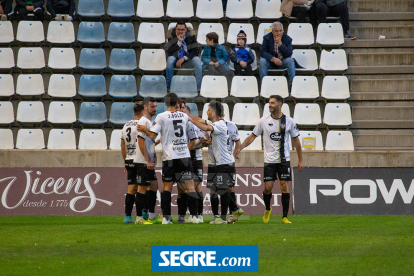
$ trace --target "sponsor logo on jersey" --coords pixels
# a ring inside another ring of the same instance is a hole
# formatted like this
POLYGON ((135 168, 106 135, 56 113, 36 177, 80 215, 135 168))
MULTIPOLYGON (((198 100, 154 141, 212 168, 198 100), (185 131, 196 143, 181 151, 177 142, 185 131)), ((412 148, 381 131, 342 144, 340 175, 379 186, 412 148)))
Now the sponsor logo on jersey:
POLYGON ((280 134, 281 133, 275 132, 270 135, 270 139, 274 141, 281 141, 282 138, 280 134))
POLYGON ((178 139, 176 140, 172 140, 172 144, 175 146, 182 145, 186 145, 187 147, 187 140, 185 139, 178 139))

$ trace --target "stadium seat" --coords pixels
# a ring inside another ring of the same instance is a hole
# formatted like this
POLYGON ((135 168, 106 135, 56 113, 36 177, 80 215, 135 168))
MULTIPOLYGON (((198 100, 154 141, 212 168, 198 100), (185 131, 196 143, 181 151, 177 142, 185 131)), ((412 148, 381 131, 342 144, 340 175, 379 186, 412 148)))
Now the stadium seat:
POLYGON ((121 150, 121 144, 122 130, 121 130, 116 129, 112 131, 110 140, 110 144, 109 149, 112 150, 121 150))
POLYGON ((315 50, 311 49, 294 49, 293 51, 292 58, 296 58, 295 59, 303 68, 296 68, 296 71, 314 71, 318 69, 318 65, 317 58, 315 50))
POLYGON ((112 43, 133 43, 135 40, 135 33, 133 24, 129 22, 121 22, 123 23, 116 22, 112 22, 109 27, 107 40, 112 43))
MULTIPOLYGON (((256 137, 256 139, 247 147, 243 149, 245 150, 262 150, 262 136, 258 136, 260 137, 256 137)), ((253 132, 251 131, 246 131, 240 130, 239 132, 240 142, 243 143, 246 138, 253 132)))
POLYGON ((14 147, 13 133, 12 133, 11 129, 0 129, 0 141, 2 141, 0 144, 0 149, 13 149, 14 147))
POLYGON ((109 88, 109 95, 116 98, 132 98, 136 96, 137 94, 136 78, 132 75, 112 75, 111 80, 109 88))
MULTIPOLYGON (((282 106, 282 113, 288 116, 290 116, 290 109, 288 105, 289 104, 284 103, 282 106)), ((270 114, 269 105, 269 103, 266 103, 263 110, 263 116, 266 116, 270 114)))
POLYGON ((166 12, 166 15, 171 18, 190 18, 194 16, 193 0, 168 0, 166 12))
POLYGON ((79 140, 78 149, 83 150, 106 150, 107 148, 107 141, 105 131, 102 129, 83 129, 80 134, 79 140))
POLYGON ((255 97, 259 95, 258 91, 258 87, 257 80, 255 76, 234 76, 232 82, 230 95, 235 97, 242 98, 250 98, 255 97))
POLYGON ((301 125, 317 125, 321 124, 321 115, 320 106, 316 103, 297 103, 295 106, 293 120, 294 118, 295 123, 301 125))
POLYGON ((259 120, 260 119, 259 106, 255 103, 236 103, 234 106, 233 110, 232 121, 237 125, 255 126, 259 120))
POLYGON ((78 3, 77 13, 81 16, 90 17, 99 17, 103 15, 104 15, 104 5, 103 0, 79 0, 78 3))
POLYGON ((219 44, 224 44, 225 42, 224 32, 223 25, 220 23, 200 23, 199 28, 198 26, 197 42, 202 45, 206 45, 206 35, 211 32, 214 32, 218 34, 219 38, 219 44))
POLYGON ((107 14, 112 17, 123 17, 121 18, 127 17, 131 17, 135 15, 134 4, 133 0, 108 0, 108 5, 107 14))
POLYGON ((253 17, 253 10, 252 1, 250 0, 228 0, 227 2, 226 13, 226 17, 230 18, 231 19, 249 19, 253 17))
POLYGON ((164 50, 162 49, 143 49, 140 54, 139 67, 141 70, 148 71, 161 71, 165 70, 166 66, 166 55, 164 50))
POLYGON ((314 44, 314 40, 313 29, 312 25, 309 23, 290 23, 288 27, 287 35, 291 37, 292 39, 292 45, 295 46, 309 46, 313 44, 314 44))
POLYGON ((223 17, 224 16, 223 12, 223 8, 222 1, 220 0, 200 0, 197 2, 196 15, 197 17, 201 19, 219 19, 223 17))
POLYGON ((166 42, 165 36, 164 25, 161 23, 148 23, 142 22, 139 27, 137 41, 144 44, 162 44, 166 42))
MULTIPOLYGON (((222 103, 222 104, 224 108, 224 119, 230 121, 230 113, 228 104, 224 103, 222 103)), ((202 119, 207 120, 208 118, 206 113, 209 107, 209 103, 205 103, 203 107, 202 115, 202 119)))
POLYGON ((79 89, 78 91, 79 95, 86 97, 102 97, 106 95, 107 94, 105 78, 103 75, 82 75, 80 79, 79 85, 79 89))
POLYGON ((75 53, 73 48, 51 48, 49 54, 49 58, 48 67, 54 69, 72 69, 76 67, 76 62, 75 53))
POLYGON ((258 29, 256 42, 261 45, 263 41, 263 36, 267 34, 272 31, 272 23, 260 23, 258 29))
POLYGON ((325 149, 327 150, 342 151, 353 151, 354 149, 354 145, 352 132, 348 131, 330 131, 327 133, 325 149))
POLYGON ((237 36, 241 29, 242 30, 246 33, 247 39, 247 44, 250 45, 255 43, 255 38, 254 34, 253 25, 250 23, 231 23, 229 26, 227 36, 227 42, 231 44, 237 44, 237 36))
POLYGON ((132 49, 112 49, 112 50, 109 63, 109 68, 115 71, 132 71, 136 69, 137 68, 136 57, 135 51, 132 49))
POLYGON ((12 68, 15 66, 13 50, 10 48, 0 48, 0 69, 5 69, 12 68))
POLYGON ((292 82, 291 95, 293 97, 299 99, 314 99, 319 97, 319 87, 317 78, 314 76, 295 76, 292 82))
POLYGON ((177 76, 173 76, 171 84, 170 92, 175 93, 176 93, 179 98, 193 98, 197 96, 198 96, 197 85, 196 80, 194 76, 181 76, 175 75, 177 76))
POLYGON ((73 23, 69 21, 50 21, 49 25, 48 26, 47 37, 47 41, 51 43, 62 44, 67 44, 71 43, 75 41, 75 36, 73 23))
POLYGON ((17 79, 16 92, 17 95, 26 96, 32 96, 41 95, 45 93, 43 78, 41 74, 20 74, 17 79))
POLYGON ((321 96, 327 99, 340 100, 344 100, 350 97, 350 91, 348 78, 345 76, 325 76, 323 80, 321 96))
POLYGON ((16 142, 16 148, 19 149, 41 149, 45 148, 44 135, 42 129, 20 129, 18 132, 16 142))
POLYGON ((14 83, 12 75, 8 74, 0 74, 0 88, 1 86, 0 93, 0 97, 8 97, 13 95, 15 91, 14 88, 14 83))
POLYGON ((25 123, 40 123, 44 121, 45 121, 45 117, 44 106, 42 102, 40 101, 20 101, 18 105, 18 107, 16 119, 18 122, 25 123))
POLYGON ((325 107, 325 109, 323 121, 324 123, 330 126, 348 126, 352 124, 352 120, 351 111, 350 105, 347 103, 328 103, 325 107))
POLYGON ((164 16, 164 10, 163 1, 161 0, 138 0, 137 9, 137 16, 143 18, 160 18, 164 16))
POLYGON ((338 46, 344 44, 344 38, 342 25, 339 23, 320 23, 318 26, 316 41, 318 44, 323 45, 333 45, 338 46))
POLYGON ((75 106, 73 102, 71 101, 52 101, 49 106, 48 117, 48 121, 53 124, 71 124, 75 122, 76 120, 76 115, 75 106))
POLYGON ((301 140, 302 150, 323 150, 323 144, 322 135, 320 131, 299 131, 301 140))
MULTIPOLYGON (((22 69, 40 69, 45 67, 45 61, 43 49, 39 47, 34 48, 26 47, 21 47, 18 53, 17 66, 22 69)), ((1 55, 0 58, 1 60, 1 55)))
POLYGON ((201 88, 200 91, 200 95, 206 98, 224 98, 228 96, 228 89, 227 78, 223 76, 204 76, 202 80, 201 88))
POLYGON ((139 95, 144 98, 150 96, 150 97, 159 98, 163 98, 165 97, 167 93, 167 89, 166 80, 164 76, 160 75, 144 75, 141 79, 139 91, 139 95))
MULTIPOLYGON (((251 63, 252 71, 255 71, 257 68, 257 59, 256 52, 253 50, 251 50, 253 54, 254 58, 254 60, 252 64, 251 63)), ((229 65, 229 69, 234 70, 234 65, 232 61, 230 59, 229 65)))
POLYGON ((272 95, 279 95, 283 98, 287 98, 289 96, 287 80, 285 76, 265 76, 262 81, 261 90, 261 96, 265 98, 268 98, 272 95))
POLYGON ((76 142, 74 130, 70 129, 51 129, 49 133, 49 136, 47 146, 48 149, 65 150, 75 150, 76 148, 76 142))
POLYGON ((348 69, 347 60, 347 55, 344 49, 333 49, 329 52, 325 50, 322 50, 321 54, 320 63, 320 69, 326 71, 344 71, 348 69))
POLYGON ((77 40, 82 43, 101 43, 106 40, 105 39, 104 27, 102 23, 103 22, 80 22, 78 32, 77 40))
POLYGON ((103 124, 107 122, 107 116, 105 104, 102 102, 82 102, 80 109, 79 116, 79 121, 84 124, 103 124))
MULTIPOLYGON (((169 24, 167 30, 171 29, 172 28, 176 27, 177 22, 172 22, 170 23, 169 24)), ((187 28, 193 28, 194 30, 192 23, 188 22, 184 23, 186 24, 187 28)))
POLYGON ((43 23, 40 21, 20 21, 18 25, 16 39, 21 42, 39 42, 44 41, 44 34, 43 23))
POLYGON ((134 118, 134 103, 132 102, 113 102, 111 108, 110 113, 110 117, 109 121, 113 124, 118 125, 123 125, 134 118))
POLYGON ((187 103, 187 106, 189 106, 191 110, 191 115, 199 117, 199 114, 197 104, 193 103, 187 103))
POLYGON ((13 41, 14 41, 14 37, 13 28, 11 21, 1 21, 0 24, 0 33, 2 34, 0 37, 0 43, 9 43, 13 41))
POLYGON ((257 0, 256 5, 256 7, 255 16, 260 19, 278 19, 282 17, 283 15, 281 11, 280 10, 281 1, 277 0, 257 0))
POLYGON ((12 103, 9 101, 0 101, 0 124, 10 124, 14 122, 14 111, 12 103))
POLYGON ((48 90, 48 95, 52 97, 69 98, 76 96, 76 83, 75 78, 73 75, 67 74, 53 74, 50 76, 48 90))
POLYGON ((81 51, 79 61, 79 67, 85 69, 99 70, 102 69, 106 68, 106 57, 105 50, 101 48, 97 49, 83 48, 81 51))

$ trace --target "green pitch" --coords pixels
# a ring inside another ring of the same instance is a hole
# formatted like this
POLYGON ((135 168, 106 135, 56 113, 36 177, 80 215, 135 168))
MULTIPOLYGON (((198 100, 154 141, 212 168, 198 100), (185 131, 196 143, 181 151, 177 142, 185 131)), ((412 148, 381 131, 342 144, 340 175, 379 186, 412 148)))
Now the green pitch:
MULTIPOLYGON (((122 224, 122 217, 0 217, 0 275, 158 275, 151 272, 151 245, 259 245, 259 273, 248 273, 259 275, 384 275, 414 275, 414 217, 406 216, 290 216, 291 225, 282 225, 280 216, 271 216, 269 224, 262 224, 262 216, 244 216, 242 220, 232 225, 210 225, 206 223, 202 225, 145 225, 122 224)), ((212 217, 206 216, 204 221, 209 221, 212 217)), ((181 275, 197 275, 194 273, 184 273, 181 275)), ((171 272, 163 275, 177 275, 171 272)), ((224 273, 228 275, 237 273, 224 273)))

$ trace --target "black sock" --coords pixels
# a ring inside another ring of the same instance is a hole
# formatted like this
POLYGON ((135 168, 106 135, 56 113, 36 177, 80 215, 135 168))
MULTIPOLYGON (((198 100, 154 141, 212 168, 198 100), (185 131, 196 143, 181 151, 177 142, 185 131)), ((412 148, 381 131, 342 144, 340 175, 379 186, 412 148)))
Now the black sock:
POLYGON ((188 202, 188 206, 190 211, 190 215, 192 216, 196 216, 197 215, 198 207, 197 209, 198 200, 198 196, 196 192, 191 192, 186 194, 188 202))
POLYGON ((148 213, 149 203, 148 204, 149 191, 147 190, 145 194, 145 199, 143 211, 148 213))
POLYGON ((145 194, 140 194, 142 193, 137 192, 135 199, 136 208, 137 214, 137 216, 142 216, 143 206, 144 208, 145 202, 145 194))
POLYGON ((182 193, 180 194, 181 200, 180 205, 178 207, 178 213, 180 216, 184 216, 186 215, 187 207, 187 202, 188 200, 187 193, 182 193))
POLYGON ((236 193, 232 192, 228 194, 230 195, 229 205, 229 209, 231 215, 231 212, 237 211, 239 209, 236 203, 236 199, 235 194, 236 193))
POLYGON ((219 203, 218 194, 210 194, 211 207, 213 212, 214 216, 218 216, 218 211, 219 203))
POLYGON ((178 215, 180 215, 182 211, 182 209, 181 198, 177 198, 176 203, 177 203, 178 211, 178 215))
POLYGON ((132 211, 135 199, 135 196, 131 194, 127 193, 125 199, 125 215, 127 216, 131 216, 132 211))
POLYGON ((155 213, 155 209, 157 193, 156 191, 149 190, 148 193, 148 199, 147 197, 148 203, 148 208, 150 213, 155 213))
POLYGON ((203 215, 203 209, 204 197, 203 192, 198 192, 198 197, 199 195, 198 202, 198 210, 197 214, 199 215, 203 215))
POLYGON ((162 208, 163 216, 171 216, 171 192, 167 191, 163 191, 161 196, 162 208))
POLYGON ((263 197, 266 208, 266 210, 270 210, 271 206, 270 208, 271 205, 272 193, 268 194, 263 193, 263 197))
POLYGON ((222 220, 226 220, 227 211, 229 204, 230 199, 230 195, 228 191, 225 192, 225 193, 220 196, 221 200, 221 216, 222 220))
POLYGON ((287 217, 289 209, 290 195, 290 193, 282 193, 282 199, 283 213, 283 217, 287 217))

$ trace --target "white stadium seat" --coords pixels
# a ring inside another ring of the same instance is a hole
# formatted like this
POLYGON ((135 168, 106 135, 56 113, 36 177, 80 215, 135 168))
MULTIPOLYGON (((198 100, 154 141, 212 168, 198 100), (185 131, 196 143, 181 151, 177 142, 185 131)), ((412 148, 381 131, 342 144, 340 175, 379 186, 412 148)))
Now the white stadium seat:
POLYGON ((51 48, 49 55, 49 59, 48 66, 53 69, 71 69, 75 67, 76 67, 76 62, 74 49, 72 48, 51 48))
POLYGON ((325 99, 342 100, 346 99, 350 97, 350 91, 348 78, 345 76, 325 76, 323 80, 321 96, 325 98, 325 99))
MULTIPOLYGON (((282 113, 286 115, 286 116, 290 116, 290 109, 288 105, 289 104, 284 103, 282 106, 282 113)), ((263 116, 266 116, 270 114, 269 107, 269 103, 266 103, 263 110, 263 116)))
POLYGON ((42 129, 20 129, 18 132, 16 142, 16 148, 19 149, 41 149, 45 148, 44 134, 43 133, 42 129))
POLYGON ((227 3, 226 12, 226 16, 231 19, 249 19, 253 17, 253 10, 252 1, 250 0, 228 0, 227 3))
POLYGON ((295 106, 293 120, 294 118, 295 123, 301 125, 317 125, 321 124, 321 115, 320 106, 316 103, 297 103, 295 106))
POLYGON ((138 42, 146 44, 161 44, 166 42, 165 36, 164 25, 161 23, 148 23, 142 22, 139 27, 138 35, 137 40, 138 42))
POLYGON ((317 56, 315 50, 311 49, 294 49, 293 51, 292 58, 296 58, 295 59, 298 63, 300 65, 305 68, 296 68, 296 71, 314 71, 318 69, 318 65, 317 56))
MULTIPOLYGON (((226 103, 222 103, 222 104, 224 108, 224 119, 230 121, 230 114, 228 105, 226 103)), ((202 115, 202 119, 207 120, 207 113, 206 113, 209 107, 209 103, 205 103, 203 107, 202 115)))
MULTIPOLYGON (((244 150, 262 150, 262 137, 261 135, 257 137, 256 138, 248 147, 244 148, 244 150)), ((246 131, 240 130, 239 132, 240 142, 243 143, 246 138, 253 132, 251 131, 246 131)))
POLYGON ((0 48, 0 68, 3 69, 13 68, 15 65, 13 50, 10 48, 0 48))
POLYGON ((40 69, 45 67, 45 61, 43 49, 39 47, 34 48, 28 47, 21 47, 18 52, 17 67, 21 68, 22 69, 40 69))
POLYGON ((295 76, 292 82, 291 96, 298 99, 314 99, 318 97, 319 97, 319 90, 318 81, 316 77, 314 76, 295 76))
POLYGON ((166 66, 166 58, 165 51, 162 49, 143 49, 140 56, 139 63, 139 67, 141 70, 150 71, 161 71, 165 70, 166 66))
POLYGON ((80 134, 78 149, 85 150, 106 150, 107 148, 107 141, 105 131, 102 129, 83 129, 80 134))
POLYGON ((163 1, 161 0, 138 0, 137 9, 137 16, 143 18, 160 18, 164 16, 164 10, 163 1))
POLYGON ((224 98, 228 96, 228 89, 227 78, 223 76, 204 76, 202 80, 201 88, 200 91, 200 95, 206 98, 224 98))
POLYGON ((75 106, 73 102, 71 101, 52 101, 49 106, 48 117, 48 121, 52 123, 53 124, 70 124, 75 122, 76 120, 76 115, 75 106))
POLYGON ((232 118, 233 123, 237 125, 255 126, 260 119, 259 106, 255 103, 236 103, 234 106, 232 118))
POLYGON ((45 116, 43 103, 40 101, 21 101, 18 105, 17 115, 16 120, 22 123, 39 123, 45 121, 45 116))
POLYGON ((259 95, 258 91, 258 87, 257 80, 255 76, 234 76, 232 82, 231 87, 231 91, 230 95, 235 97, 246 98, 255 97, 259 95))
POLYGON ((288 85, 287 80, 285 76, 265 76, 262 81, 261 90, 261 96, 265 98, 269 98, 272 95, 279 95, 283 98, 287 98, 289 96, 288 85))
POLYGON ((48 28, 47 37, 47 41, 51 43, 62 44, 67 44, 71 43, 75 41, 75 35, 73 23, 69 21, 51 21, 49 24, 48 28))
POLYGON ((121 142, 122 130, 119 130, 115 129, 117 130, 113 130, 111 134, 111 137, 109 149, 112 150, 121 150, 121 142))
POLYGON ((48 149, 65 150, 75 150, 76 148, 76 142, 74 130, 70 129, 51 129, 49 133, 49 135, 47 147, 48 149))
POLYGON ((223 25, 220 23, 200 23, 199 28, 198 26, 197 42, 200 44, 205 45, 206 43, 206 35, 211 32, 214 32, 218 34, 219 38, 219 44, 224 44, 225 42, 224 32, 223 25))
POLYGON ((352 124, 352 120, 351 111, 350 105, 347 103, 328 103, 325 107, 323 122, 328 125, 333 126, 347 126, 352 124))
POLYGON ((9 101, 0 101, 0 124, 9 124, 13 122, 14 122, 14 111, 12 103, 9 101))
POLYGON ((17 79, 16 92, 17 95, 28 96, 42 95, 45 92, 43 78, 41 74, 20 74, 17 79))
POLYGON ((323 144, 322 135, 320 131, 300 131, 299 130, 300 134, 302 149, 305 150, 323 150, 323 144))
POLYGON ((168 0, 166 12, 166 15, 171 18, 190 18, 194 16, 193 1, 191 0, 168 0))
POLYGON ((288 30, 287 35, 291 37, 292 39, 292 45, 295 46, 308 46, 313 44, 314 42, 314 38, 312 25, 309 23, 290 23, 288 27, 288 30))
POLYGON ((223 17, 224 16, 223 11, 222 0, 199 0, 197 3, 196 16, 201 19, 219 19, 223 17))
POLYGON ((330 51, 322 50, 321 54, 320 63, 320 69, 326 71, 344 71, 348 69, 347 58, 347 56, 345 50, 341 49, 333 49, 330 51))
POLYGON ((12 133, 11 129, 0 129, 0 141, 2 141, 0 144, 0 149, 13 149, 14 147, 13 133, 12 133))
POLYGON ((76 94, 76 83, 75 78, 73 75, 67 74, 53 74, 50 76, 48 90, 48 95, 52 97, 57 97, 70 98, 75 96, 76 94))
POLYGON ((249 23, 231 23, 229 26, 227 36, 227 42, 231 44, 237 44, 237 36, 241 29, 242 30, 246 33, 247 39, 247 44, 250 45, 254 43, 255 43, 255 39, 253 25, 249 23))
POLYGON ((264 19, 278 19, 282 17, 283 15, 281 11, 280 10, 281 1, 277 0, 257 0, 255 14, 257 18, 264 19))
POLYGON ((342 25, 339 23, 320 23, 318 26, 316 41, 318 44, 323 45, 333 45, 338 46, 344 44, 344 38, 342 25))
POLYGON ((327 134, 325 149, 325 150, 344 151, 353 151, 354 149, 353 134, 349 131, 329 131, 327 134))
POLYGON ((14 88, 14 83, 12 75, 8 74, 0 74, 0 88, 1 86, 0 93, 0 97, 5 97, 13 95, 15 91, 14 88))
POLYGON ((0 37, 0 43, 9 43, 13 41, 14 41, 14 37, 12 24, 11 21, 1 21, 0 24, 0 33, 2 34, 0 37))
POLYGON ((18 25, 16 39, 21 42, 40 42, 44 40, 44 32, 43 25, 41 21, 20 21, 18 25))
POLYGON ((267 34, 272 31, 272 23, 260 23, 258 29, 256 42, 259 44, 262 44, 263 40, 263 36, 267 34))

